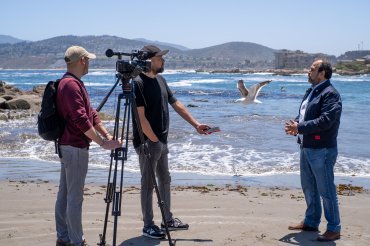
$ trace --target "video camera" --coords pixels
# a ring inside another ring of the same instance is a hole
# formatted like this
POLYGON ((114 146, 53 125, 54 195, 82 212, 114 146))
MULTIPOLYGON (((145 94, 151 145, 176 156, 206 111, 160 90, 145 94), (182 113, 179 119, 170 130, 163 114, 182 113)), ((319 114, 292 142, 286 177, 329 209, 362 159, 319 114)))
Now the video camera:
POLYGON ((107 57, 111 57, 115 55, 119 57, 116 63, 116 71, 121 74, 126 78, 128 77, 130 78, 134 78, 140 74, 142 72, 146 72, 150 71, 151 67, 151 62, 147 59, 149 58, 148 53, 143 51, 133 50, 131 53, 115 52, 111 49, 107 49, 105 53, 107 57), (122 56, 129 56, 131 60, 124 60, 123 61, 122 56))

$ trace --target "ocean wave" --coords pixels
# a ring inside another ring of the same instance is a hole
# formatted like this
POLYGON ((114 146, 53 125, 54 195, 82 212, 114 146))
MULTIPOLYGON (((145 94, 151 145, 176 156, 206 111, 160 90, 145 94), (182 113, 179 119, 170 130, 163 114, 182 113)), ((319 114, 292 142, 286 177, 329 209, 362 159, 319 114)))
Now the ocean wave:
POLYGON ((195 91, 191 90, 187 92, 188 94, 197 95, 211 95, 222 94, 225 92, 219 91, 200 91, 202 90, 195 91))
POLYGON ((7 77, 8 78, 12 77, 25 78, 42 76, 43 77, 49 77, 47 76, 54 77, 59 77, 63 75, 65 73, 63 72, 48 72, 44 71, 36 72, 28 71, 30 72, 15 72, 6 74, 2 74, 3 77, 7 77))
POLYGON ((105 82, 99 82, 88 81, 84 82, 84 83, 87 88, 90 87, 110 87, 108 86, 112 87, 114 85, 114 81, 111 82, 113 83, 105 82))
POLYGON ((168 74, 166 75, 173 74, 192 74, 194 73, 195 75, 196 71, 192 69, 188 69, 190 70, 166 70, 161 74, 165 75, 168 74))
POLYGON ((194 84, 204 84, 217 83, 221 83, 226 81, 228 80, 222 79, 185 79, 187 80, 182 80, 175 82, 169 82, 168 84, 171 86, 178 87, 191 86, 194 84))
MULTIPOLYGON (((217 146, 205 144, 203 145, 196 145, 189 141, 186 143, 177 143, 169 144, 169 164, 172 171, 181 172, 190 172, 211 175, 228 175, 232 176, 237 175, 247 176, 252 175, 264 175, 294 173, 299 173, 299 157, 298 153, 287 153, 276 151, 270 151, 264 152, 251 149, 241 149, 226 145, 222 146, 217 146)), ((345 157, 339 157, 335 169, 335 174, 350 176, 354 175, 359 176, 370 176, 370 169, 369 160, 360 159, 345 157)), ((105 169, 109 167, 109 155, 96 146, 97 149, 93 148, 91 156, 91 165, 105 169)), ((125 169, 136 172, 140 172, 136 153, 131 149, 128 154, 128 159, 125 163, 125 169)))
POLYGON ((334 82, 334 83, 337 82, 350 82, 348 83, 355 82, 364 82, 369 83, 369 78, 363 77, 334 77, 330 80, 334 82))
POLYGON ((112 78, 115 74, 115 71, 113 70, 97 70, 93 71, 89 71, 88 76, 112 76, 112 78))
POLYGON ((290 75, 292 76, 307 76, 307 73, 294 73, 292 74, 290 75))
MULTIPOLYGON (((294 153, 283 152, 275 150, 269 151, 260 151, 255 149, 245 148, 237 148, 230 145, 195 144, 193 136, 187 142, 175 142, 169 144, 169 158, 170 170, 178 172, 191 172, 210 175, 240 175, 244 176, 253 175, 262 175, 295 173, 299 173, 299 157, 298 152, 294 153)), ((50 161, 58 162, 58 158, 55 153, 54 144, 41 139, 36 135, 29 134, 24 140, 10 141, 9 137, 1 137, 4 141, 0 141, 0 155, 3 157, 26 158, 37 160, 50 161)), ((346 176, 370 176, 370 159, 339 156, 335 168, 335 173, 346 176)), ((110 162, 110 152, 101 148, 93 142, 90 147, 90 166, 100 169, 108 169, 110 162)), ((128 150, 128 158, 125 162, 125 170, 139 172, 138 158, 136 152, 130 142, 128 150)))
POLYGON ((251 74, 258 75, 272 75, 275 73, 267 72, 255 72, 257 73, 253 73, 251 74))

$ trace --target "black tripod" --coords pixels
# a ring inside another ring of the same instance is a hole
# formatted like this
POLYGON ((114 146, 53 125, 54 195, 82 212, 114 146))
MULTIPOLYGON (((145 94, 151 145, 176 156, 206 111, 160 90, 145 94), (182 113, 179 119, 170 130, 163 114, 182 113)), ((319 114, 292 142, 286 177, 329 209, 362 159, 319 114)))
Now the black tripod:
MULTIPOLYGON (((117 85, 122 81, 122 92, 118 96, 113 135, 113 139, 122 139, 124 142, 122 147, 111 151, 111 155, 107 187, 105 200, 106 206, 106 210, 103 231, 100 235, 100 243, 97 244, 101 246, 106 246, 106 236, 108 217, 110 207, 110 203, 112 203, 112 216, 114 216, 113 235, 113 241, 112 245, 116 246, 117 228, 118 216, 121 216, 123 180, 124 163, 127 159, 129 130, 131 110, 136 121, 141 142, 144 146, 144 150, 147 158, 150 158, 148 149, 145 143, 144 136, 139 119, 135 98, 135 90, 133 78, 140 74, 142 70, 140 67, 136 67, 132 73, 126 74, 117 73, 117 81, 97 109, 99 112, 117 85), (120 123, 121 104, 122 100, 124 106, 122 123, 120 123), (118 170, 119 164, 121 168, 119 175, 118 170), (121 134, 120 131, 120 126, 122 126, 121 134)), ((176 240, 172 241, 166 221, 164 213, 164 203, 161 199, 153 167, 150 168, 150 169, 153 182, 164 224, 168 241, 170 246, 174 246, 176 244, 176 240)))

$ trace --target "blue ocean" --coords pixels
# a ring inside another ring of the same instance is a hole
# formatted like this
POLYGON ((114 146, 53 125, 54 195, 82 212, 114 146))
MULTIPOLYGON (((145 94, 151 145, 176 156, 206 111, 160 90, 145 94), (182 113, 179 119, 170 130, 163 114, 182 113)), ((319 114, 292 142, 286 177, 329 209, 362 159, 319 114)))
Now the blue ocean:
MULTIPOLYGON (((286 135, 284 131, 284 122, 297 116, 300 102, 309 85, 306 74, 296 74, 289 76, 281 76, 264 73, 252 74, 200 73, 193 71, 167 71, 163 74, 176 96, 190 111, 199 122, 220 127, 221 131, 205 136, 197 134, 195 130, 171 109, 170 115, 169 154, 170 170, 179 174, 193 173, 197 175, 219 175, 223 177, 253 177, 273 175, 283 176, 299 173, 299 148, 294 137, 286 135), (247 87, 265 80, 273 80, 270 84, 262 88, 259 96, 260 104, 245 105, 233 102, 241 96, 235 84, 239 79, 243 79, 247 87)), ((370 178, 370 147, 369 143, 370 131, 369 127, 370 117, 369 111, 370 99, 370 76, 342 76, 334 74, 332 82, 342 96, 343 109, 338 139, 339 154, 335 169, 336 176, 370 178)), ((54 166, 57 172, 58 157, 54 154, 54 145, 39 138, 37 134, 36 116, 10 121, 0 121, 0 171, 0 178, 10 175, 14 169, 9 163, 15 164, 21 159, 23 164, 17 166, 18 174, 23 170, 25 175, 38 177, 41 167, 27 163, 41 163, 54 166)), ((64 70, 0 70, 0 79, 23 90, 31 90, 34 86, 44 84, 50 80, 54 80, 62 76, 64 70)), ((115 83, 115 70, 91 70, 83 79, 90 95, 92 104, 96 108, 115 83)), ((109 153, 92 143, 90 154, 90 175, 104 183, 109 164, 109 153)), ((124 167, 127 172, 139 173, 137 156, 130 142, 128 158, 124 167)), ((118 94, 123 89, 118 85, 101 111, 113 115, 116 108, 118 94)), ((107 128, 113 130, 113 121, 105 121, 107 128)))

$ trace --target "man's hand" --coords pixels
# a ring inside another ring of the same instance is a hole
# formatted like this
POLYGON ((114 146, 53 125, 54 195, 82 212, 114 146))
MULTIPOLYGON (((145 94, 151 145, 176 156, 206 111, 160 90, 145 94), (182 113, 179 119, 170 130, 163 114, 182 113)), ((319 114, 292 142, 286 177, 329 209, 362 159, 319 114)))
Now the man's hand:
POLYGON ((203 124, 199 124, 196 128, 197 132, 200 134, 208 135, 209 134, 205 131, 210 128, 208 125, 203 124))
POLYGON ((105 138, 108 140, 112 140, 113 138, 113 136, 108 133, 105 135, 105 138))
POLYGON ((118 148, 122 146, 122 141, 120 140, 103 140, 102 144, 100 146, 105 149, 108 150, 112 150, 118 148))
POLYGON ((296 136, 298 133, 298 123, 296 121, 290 120, 289 121, 285 123, 285 130, 286 134, 296 136))

